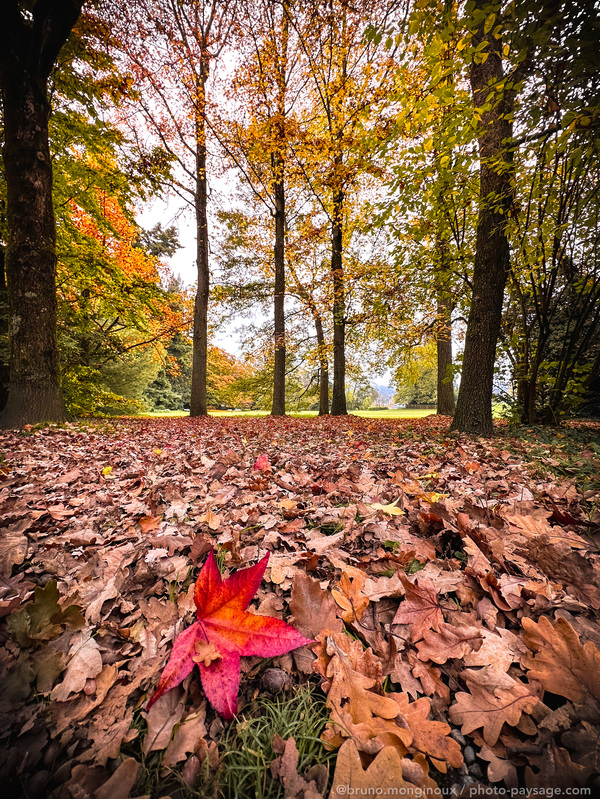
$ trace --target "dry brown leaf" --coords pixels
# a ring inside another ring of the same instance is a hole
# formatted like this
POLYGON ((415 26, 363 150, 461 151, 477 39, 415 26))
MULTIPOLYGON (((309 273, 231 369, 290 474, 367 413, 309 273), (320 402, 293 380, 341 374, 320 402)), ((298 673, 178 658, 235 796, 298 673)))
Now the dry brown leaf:
POLYGON ((170 741, 173 730, 180 722, 183 715, 185 705, 179 689, 173 689, 159 698, 150 708, 146 715, 148 728, 143 744, 143 750, 145 755, 153 751, 165 749, 170 741))
POLYGON ((70 659, 62 682, 53 688, 50 695, 52 700, 62 702, 67 701, 71 693, 78 693, 83 690, 87 680, 96 677, 102 670, 102 657, 96 640, 90 637, 90 630, 74 634, 69 655, 70 659))
POLYGON ((28 550, 29 544, 28 539, 21 530, 12 530, 8 529, 3 530, 0 540, 0 574, 6 577, 10 575, 14 565, 20 565, 24 560, 28 550))
MULTIPOLYGON (((406 781, 403 775, 403 759, 394 747, 386 747, 381 750, 366 770, 362 767, 361 759, 353 741, 348 740, 341 747, 337 756, 332 788, 329 797, 331 799, 351 795, 374 795, 385 798, 398 796, 418 798, 423 796, 423 789, 406 781)), ((432 788, 428 795, 441 798, 441 791, 432 788)))
POLYGON ((489 746, 493 746, 497 741, 504 723, 515 726, 519 723, 522 714, 531 712, 539 700, 532 695, 528 687, 492 667, 487 667, 478 671, 471 669, 463 671, 470 693, 456 692, 455 703, 450 707, 449 714, 453 724, 462 725, 462 734, 467 734, 482 727, 484 740, 489 746))
POLYGON ((333 589, 331 593, 335 601, 343 611, 341 615, 343 620, 348 623, 352 623, 356 620, 360 620, 370 601, 362 592, 364 581, 364 577, 351 579, 346 572, 343 572, 340 581, 341 591, 333 589))
POLYGON ((196 653, 192 656, 192 660, 196 663, 202 663, 206 666, 209 666, 213 661, 222 659, 222 654, 218 651, 213 642, 197 642, 194 648, 196 653))
POLYGON ((592 641, 582 645, 577 634, 565 619, 558 618, 554 626, 547 618, 541 617, 537 623, 530 619, 524 617, 522 624, 525 631, 525 643, 535 654, 528 653, 523 660, 523 665, 529 672, 529 676, 539 681, 546 690, 577 702, 589 696, 600 701, 600 650, 592 641))
POLYGON ((292 736, 285 741, 282 754, 272 762, 270 767, 272 776, 281 780, 284 787, 285 799, 323 799, 323 793, 327 784, 327 773, 325 766, 317 772, 319 778, 308 780, 299 775, 297 770, 299 755, 295 740, 292 736))
POLYGON ((438 595, 433 581, 425 578, 415 579, 414 584, 402 573, 401 578, 405 591, 405 598, 401 603, 392 624, 408 624, 411 629, 411 640, 414 642, 422 639, 425 631, 431 629, 438 630, 443 622, 442 612, 438 600, 438 595))
POLYGON ((483 642, 480 648, 464 653, 464 662, 467 667, 482 666, 493 664, 496 669, 507 672, 513 662, 518 661, 521 655, 526 651, 522 639, 510 630, 498 627, 493 631, 481 627, 480 631, 483 637, 483 642))
POLYGON ((596 773, 600 773, 600 729, 586 721, 582 721, 580 726, 563 734, 561 741, 571 749, 575 751, 575 758, 578 764, 582 765, 596 773))
MULTIPOLYGON (((429 699, 423 697, 414 702, 410 702, 407 694, 400 694, 388 694, 398 703, 399 715, 411 731, 413 740, 408 750, 416 754, 423 753, 428 755, 438 770, 446 773, 446 763, 458 769, 464 762, 459 744, 449 736, 451 729, 448 724, 428 719, 431 707, 429 699)), ((397 723, 400 723, 400 719, 396 719, 397 723)))
MULTIPOLYGON (((370 649, 364 652, 359 641, 352 641, 344 634, 335 634, 326 638, 326 649, 329 660, 324 672, 328 680, 327 704, 331 712, 331 719, 322 738, 331 746, 340 747, 344 737, 353 737, 362 750, 374 754, 385 745, 377 738, 385 731, 394 741, 394 745, 405 752, 412 739, 410 732, 397 726, 393 721, 398 714, 398 707, 395 701, 370 690, 380 682, 381 666, 376 662, 370 649)), ((320 659, 315 664, 320 666, 320 659)))
POLYGON ((560 789, 568 789, 570 794, 574 792, 573 788, 586 786, 588 779, 592 774, 591 769, 572 762, 569 752, 565 749, 557 747, 552 743, 545 748, 540 770, 538 773, 534 773, 530 767, 525 768, 525 781, 527 788, 532 789, 552 788, 556 791, 560 789))
POLYGON ((490 782, 503 782, 507 788, 518 788, 519 781, 516 767, 509 760, 501 758, 489 747, 484 744, 479 753, 479 757, 489 763, 487 771, 487 776, 490 782))
POLYGON ((438 632, 431 630, 425 630, 422 641, 417 642, 418 655, 421 660, 430 660, 438 664, 444 664, 450 658, 461 658, 473 651, 477 651, 481 647, 482 641, 482 631, 478 628, 462 623, 454 625, 442 623, 438 632))
POLYGON ((196 752, 207 733, 205 724, 206 712, 206 708, 204 704, 200 710, 201 711, 190 713, 176 728, 172 738, 165 750, 161 763, 161 768, 166 769, 187 758, 188 754, 192 754, 196 752))
POLYGON ((140 766, 135 759, 130 757, 121 762, 112 776, 100 787, 94 793, 94 799, 128 799, 130 793, 136 782, 140 766))
POLYGON ((292 614, 292 623, 301 633, 307 637, 315 639, 321 631, 341 632, 342 624, 336 613, 336 606, 330 592, 322 589, 317 580, 311 578, 303 572, 297 571, 294 577, 289 608, 292 614))

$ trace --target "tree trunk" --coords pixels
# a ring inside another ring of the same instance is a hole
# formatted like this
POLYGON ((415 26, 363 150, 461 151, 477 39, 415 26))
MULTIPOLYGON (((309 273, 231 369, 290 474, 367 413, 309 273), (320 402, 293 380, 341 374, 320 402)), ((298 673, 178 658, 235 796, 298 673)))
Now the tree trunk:
POLYGON ((322 320, 320 315, 315 308, 313 314, 317 339, 319 366, 319 416, 329 415, 329 368, 322 320))
POLYGON ((57 305, 56 292, 56 235, 52 199, 52 168, 48 138, 48 122, 51 110, 47 92, 47 81, 56 59, 80 13, 83 2, 72 0, 50 0, 43 4, 35 4, 27 19, 21 13, 21 4, 15 0, 5 1, 0 32, 0 78, 4 118, 4 137, 3 156, 5 169, 8 236, 6 252, 6 275, 8 291, 10 351, 10 379, 8 397, 2 416, 2 427, 13 427, 47 421, 62 421, 66 417, 59 379, 59 359, 56 334, 57 305))
POLYGON ((331 414, 336 416, 347 414, 345 382, 345 292, 342 253, 343 249, 343 214, 344 194, 341 189, 334 193, 332 221, 332 238, 331 269, 333 285, 333 385, 332 395, 331 414))
POLYGON ((273 158, 273 168, 277 178, 274 188, 275 210, 275 233, 274 256, 275 277, 274 286, 274 358, 273 397, 271 415, 276 416, 285 416, 285 380, 286 358, 285 325, 284 305, 285 301, 285 189, 283 175, 284 165, 281 159, 273 158))
POLYGON ((208 58, 202 58, 197 89, 196 128, 196 180, 195 203, 197 246, 197 289, 195 298, 192 367, 192 378, 190 404, 190 417, 207 416, 208 308, 210 284, 207 209, 206 138, 205 108, 206 102, 205 85, 208 74, 208 58))
POLYGON ((286 343, 285 332, 285 244, 286 222, 285 190, 286 146, 286 84, 289 26, 288 12, 285 0, 282 6, 283 15, 281 25, 280 45, 281 49, 277 51, 277 65, 276 76, 278 89, 277 100, 277 114, 273 121, 274 141, 275 147, 271 154, 271 162, 273 178, 275 236, 274 249, 274 358, 273 395, 271 416, 285 416, 286 343))
POLYGON ((436 338, 437 356, 437 413, 441 415, 453 416, 455 407, 453 380, 448 378, 452 373, 452 355, 451 316, 452 304, 451 299, 443 289, 438 286, 437 302, 436 338))
POLYGON ((9 379, 10 375, 8 352, 9 314, 8 309, 8 296, 5 272, 5 248, 0 245, 0 340, 2 340, 2 350, 0 354, 0 413, 5 406, 8 396, 9 379))
MULTIPOLYGON (((436 319, 437 381, 437 413, 441 415, 453 416, 455 409, 454 389, 453 380, 448 378, 452 373, 452 324, 451 320, 452 308, 452 298, 449 292, 448 281, 447 244, 443 231, 438 228, 436 236, 436 248, 439 260, 436 266, 435 275, 437 310, 436 319)), ((437 225, 442 226, 441 220, 437 225)))
MULTIPOLYGON (((484 19, 473 36, 473 48, 485 41, 486 46, 483 52, 477 52, 471 65, 470 76, 474 105, 481 115, 478 137, 480 164, 480 203, 477 227, 472 299, 466 334, 462 376, 456 410, 451 429, 478 435, 491 435, 493 431, 492 414, 492 395, 496 345, 500 330, 504 291, 509 269, 509 247, 506 231, 506 221, 512 202, 512 156, 509 150, 512 133, 510 118, 513 104, 512 97, 505 89, 498 100, 491 85, 495 85, 503 79, 501 55, 503 42, 491 33, 484 33, 484 19), (487 103, 491 107, 482 110, 487 103)), ((476 0, 475 11, 487 8, 485 0, 476 0)))

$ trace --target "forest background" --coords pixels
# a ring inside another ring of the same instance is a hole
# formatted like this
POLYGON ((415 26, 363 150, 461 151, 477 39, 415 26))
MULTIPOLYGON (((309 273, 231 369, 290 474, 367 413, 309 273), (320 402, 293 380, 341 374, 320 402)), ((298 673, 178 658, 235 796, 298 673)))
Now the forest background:
POLYGON ((462 372, 455 428, 489 434, 494 389, 510 415, 526 422, 558 422, 568 414, 597 411, 600 367, 600 277, 598 261, 598 25, 593 3, 569 2, 548 4, 436 3, 371 0, 356 7, 342 0, 306 4, 271 0, 140 0, 123 6, 104 0, 93 3, 9 3, 2 59, 4 170, 0 191, 1 398, 6 426, 77 416, 188 409, 193 417, 219 407, 270 409, 274 415, 305 408, 341 416, 351 409, 390 402, 370 386, 373 370, 391 370, 400 404, 437 402, 438 413, 455 414, 455 379, 462 372), (169 222, 146 231, 136 221, 146 204, 160 196, 181 201, 182 224, 195 230, 197 283, 189 288, 167 268, 180 243, 177 228, 169 222), (45 158, 40 142, 29 165, 21 147, 29 127, 43 137, 46 119, 48 157, 43 180, 34 175, 45 158), (216 345, 220 331, 242 324, 242 351, 234 356, 216 345), (16 164, 36 194, 18 208, 16 164), (41 184, 51 189, 51 205, 41 212, 41 184), (54 39, 45 39, 44 26, 55 26, 54 39), (40 219, 47 228, 33 236, 40 219))

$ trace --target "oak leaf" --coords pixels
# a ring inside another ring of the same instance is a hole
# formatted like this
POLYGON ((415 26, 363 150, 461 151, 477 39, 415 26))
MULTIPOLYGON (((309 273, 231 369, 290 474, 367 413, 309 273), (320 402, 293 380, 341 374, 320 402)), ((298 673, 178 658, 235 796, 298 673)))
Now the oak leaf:
POLYGON ((541 617, 538 623, 528 618, 523 618, 522 623, 525 633, 525 643, 536 654, 528 653, 523 660, 524 667, 529 670, 529 676, 539 681, 546 690, 578 703, 587 695, 600 701, 600 651, 594 643, 589 641, 582 645, 578 635, 569 623, 564 618, 558 618, 554 626, 547 618, 541 617))
POLYGON ((260 584, 269 559, 269 553, 258 563, 223 580, 219 572, 214 554, 211 550, 197 580, 194 595, 197 613, 197 621, 181 633, 175 641, 169 661, 163 672, 156 690, 148 703, 147 710, 161 696, 181 682, 191 673, 195 662, 197 644, 212 644, 215 650, 210 650, 212 659, 206 666, 204 658, 198 664, 204 691, 209 702, 227 720, 232 719, 237 709, 237 697, 240 675, 240 656, 275 657, 312 642, 292 627, 279 619, 253 614, 246 610, 260 584), (215 651, 220 657, 214 660, 215 651))
POLYGON ((489 666, 479 670, 468 669, 463 672, 470 693, 457 692, 455 696, 456 701, 449 711, 450 719, 455 725, 462 724, 462 735, 471 733, 475 729, 482 728, 484 741, 491 747, 497 742, 504 723, 515 726, 520 722, 522 714, 531 712, 539 700, 532 694, 527 686, 494 668, 489 666))
POLYGON ((408 624, 411 628, 411 640, 414 642, 422 639, 426 630, 433 629, 439 631, 443 620, 442 612, 439 604, 437 591, 432 580, 424 578, 416 579, 413 584, 404 574, 400 576, 405 589, 405 599, 401 602, 392 624, 408 624))
MULTIPOLYGON (((330 797, 346 795, 376 795, 383 798, 393 796, 418 797, 423 796, 423 787, 407 781, 404 777, 404 769, 405 763, 414 772, 414 763, 402 758, 396 749, 390 746, 384 747, 377 755, 371 764, 364 771, 359 753, 353 741, 347 740, 340 749, 336 761, 336 767, 330 797)), ((440 790, 432 786, 427 795, 438 797, 442 796, 440 790)))
POLYGON ((454 625, 442 623, 438 632, 429 629, 424 632, 423 640, 417 643, 418 656, 422 660, 430 660, 438 664, 444 664, 448 659, 461 658, 480 647, 482 643, 482 634, 478 628, 462 623, 454 625))

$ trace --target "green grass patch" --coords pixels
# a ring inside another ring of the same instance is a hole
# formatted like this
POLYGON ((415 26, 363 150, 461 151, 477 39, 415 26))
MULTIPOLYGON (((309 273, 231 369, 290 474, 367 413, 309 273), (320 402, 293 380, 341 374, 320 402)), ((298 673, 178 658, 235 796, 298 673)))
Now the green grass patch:
POLYGON ((243 796, 252 799, 284 799, 284 789, 281 781, 272 777, 270 768, 271 764, 279 755, 273 748, 273 739, 276 734, 285 740, 293 736, 299 754, 297 770, 301 777, 310 766, 325 764, 330 772, 336 753, 326 750, 320 738, 328 719, 328 711, 324 699, 307 688, 298 688, 290 699, 282 701, 262 699, 247 706, 239 718, 233 722, 223 743, 224 752, 221 769, 218 775, 219 795, 225 799, 238 799, 243 796))
MULTIPOLYGON (((389 409, 381 410, 364 410, 350 411, 349 415, 365 418, 378 419, 413 419, 426 417, 435 413, 435 409, 389 409)), ((238 410, 214 410, 209 412, 210 416, 218 418, 258 418, 271 415, 269 411, 263 410, 242 411, 238 410)), ((186 417, 190 415, 188 411, 162 411, 140 414, 139 418, 159 418, 186 417)), ((316 411, 304 411, 296 412, 292 411, 287 414, 291 418, 316 418, 318 415, 316 411)))

